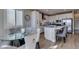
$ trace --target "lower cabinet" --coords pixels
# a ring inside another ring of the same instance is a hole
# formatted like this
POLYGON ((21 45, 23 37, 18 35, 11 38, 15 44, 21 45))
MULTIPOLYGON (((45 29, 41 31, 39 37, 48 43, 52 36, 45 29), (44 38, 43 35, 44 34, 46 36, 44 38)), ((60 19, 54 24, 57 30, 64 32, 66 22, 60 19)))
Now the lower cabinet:
POLYGON ((29 35, 25 37, 25 48, 28 49, 35 49, 36 43, 36 39, 35 41, 36 35, 32 34, 34 35, 29 35))

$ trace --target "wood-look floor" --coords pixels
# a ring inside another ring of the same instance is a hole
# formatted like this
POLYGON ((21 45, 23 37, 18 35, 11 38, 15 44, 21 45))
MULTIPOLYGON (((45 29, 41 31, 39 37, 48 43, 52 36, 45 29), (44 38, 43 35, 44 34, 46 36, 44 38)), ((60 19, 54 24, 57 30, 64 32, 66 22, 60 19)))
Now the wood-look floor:
MULTIPOLYGON (((66 43, 62 43, 64 42, 62 40, 57 42, 57 46, 56 49, 79 49, 79 34, 73 34, 75 35, 71 34, 68 34, 68 37, 66 39, 66 43)), ((44 36, 44 34, 41 34, 40 39, 40 48, 43 49, 54 49, 52 48, 54 44, 54 43, 45 39, 44 36)))

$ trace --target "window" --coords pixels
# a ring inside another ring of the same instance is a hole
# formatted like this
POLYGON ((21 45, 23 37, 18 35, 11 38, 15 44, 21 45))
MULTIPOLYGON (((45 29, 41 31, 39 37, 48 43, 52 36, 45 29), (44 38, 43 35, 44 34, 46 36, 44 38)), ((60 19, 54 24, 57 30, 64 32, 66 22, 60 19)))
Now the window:
POLYGON ((8 28, 12 28, 15 27, 15 10, 11 9, 8 9, 7 12, 7 22, 8 28))
POLYGON ((16 10, 16 17, 15 15, 16 19, 16 27, 22 27, 23 25, 23 12, 20 10, 16 10))

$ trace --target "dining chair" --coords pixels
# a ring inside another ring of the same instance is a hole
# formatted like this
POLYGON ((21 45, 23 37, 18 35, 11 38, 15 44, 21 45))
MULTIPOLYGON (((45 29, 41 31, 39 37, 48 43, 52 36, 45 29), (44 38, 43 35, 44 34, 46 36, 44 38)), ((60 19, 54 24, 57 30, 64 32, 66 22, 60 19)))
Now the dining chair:
POLYGON ((66 42, 67 32, 67 27, 66 26, 62 29, 64 30, 60 33, 57 33, 56 36, 62 38, 63 38, 64 44, 66 42))

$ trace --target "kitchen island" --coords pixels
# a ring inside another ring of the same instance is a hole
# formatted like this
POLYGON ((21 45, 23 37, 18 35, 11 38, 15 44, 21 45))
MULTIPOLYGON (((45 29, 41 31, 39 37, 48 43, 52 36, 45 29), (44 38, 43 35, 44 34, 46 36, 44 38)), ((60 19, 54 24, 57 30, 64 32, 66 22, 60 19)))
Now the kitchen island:
POLYGON ((52 41, 52 42, 56 42, 56 32, 62 29, 64 26, 59 26, 47 25, 49 26, 44 26, 44 35, 46 39, 52 41))

